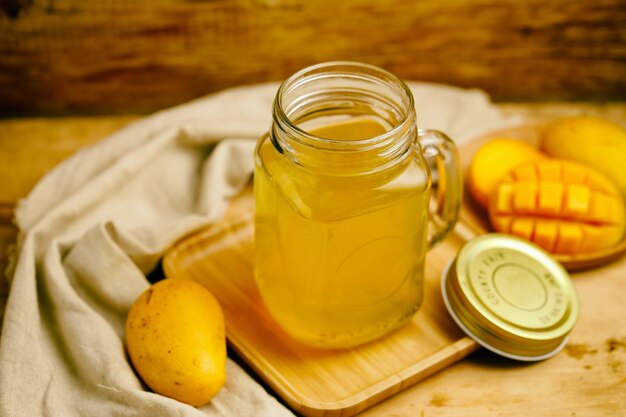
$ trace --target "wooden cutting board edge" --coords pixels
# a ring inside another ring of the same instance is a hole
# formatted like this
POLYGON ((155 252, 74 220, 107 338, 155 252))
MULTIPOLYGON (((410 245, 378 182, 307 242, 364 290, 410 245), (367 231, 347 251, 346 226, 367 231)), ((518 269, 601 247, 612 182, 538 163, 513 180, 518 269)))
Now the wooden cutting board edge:
POLYGON ((228 344, 256 374, 284 401, 294 410, 307 417, 347 417, 358 413, 423 380, 457 362, 478 349, 480 345, 470 338, 466 336, 447 346, 431 355, 425 360, 421 360, 412 366, 405 368, 402 372, 394 374, 351 397, 338 401, 321 402, 299 394, 298 390, 278 371, 259 355, 255 355, 255 351, 242 346, 237 342, 237 338, 228 338, 228 344))
MULTIPOLYGON (((387 377, 349 397, 336 401, 325 402, 305 396, 277 369, 251 346, 245 343, 246 338, 238 337, 235 330, 229 328, 227 323, 227 337, 229 345, 255 374, 261 379, 286 403, 295 411, 308 417, 343 417, 350 416, 366 409, 440 371, 455 363, 479 348, 478 344, 470 338, 465 336, 417 361, 398 372, 387 377)), ((196 239, 219 234, 219 230, 228 230, 242 222, 250 221, 253 204, 252 190, 247 186, 234 198, 224 218, 215 224, 182 239, 170 249, 164 259, 163 265, 165 272, 176 270, 176 256, 186 246, 194 244, 196 239)), ((473 236, 474 231, 459 223, 453 231, 464 241, 473 236)))

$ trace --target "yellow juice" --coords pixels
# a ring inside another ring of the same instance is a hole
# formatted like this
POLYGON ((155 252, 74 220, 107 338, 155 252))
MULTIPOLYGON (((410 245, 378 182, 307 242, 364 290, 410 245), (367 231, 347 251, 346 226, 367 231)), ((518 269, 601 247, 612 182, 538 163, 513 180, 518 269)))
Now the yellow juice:
MULTIPOLYGON (((290 161, 274 148, 267 138, 259 143, 256 152, 255 181, 256 206, 255 231, 255 272, 258 288, 266 305, 274 318, 291 336, 309 345, 321 347, 347 347, 374 339, 409 320, 421 305, 430 185, 427 174, 418 157, 409 157, 389 168, 375 174, 348 178, 315 175, 290 161)), ((375 120, 364 118, 350 120, 310 130, 316 136, 338 140, 359 140, 383 134, 386 128, 375 120)))

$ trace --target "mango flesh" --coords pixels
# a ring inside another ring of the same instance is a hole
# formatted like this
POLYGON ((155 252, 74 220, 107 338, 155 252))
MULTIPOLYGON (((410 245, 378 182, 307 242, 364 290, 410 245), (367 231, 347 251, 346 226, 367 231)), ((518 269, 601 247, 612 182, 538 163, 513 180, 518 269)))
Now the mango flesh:
POLYGON ((166 279, 153 285, 138 297, 129 312, 126 324, 126 338, 128 353, 136 370, 146 384, 155 392, 194 406, 203 405, 216 395, 225 383, 226 347, 223 316, 220 306, 212 294, 203 286, 193 281, 184 279, 166 279))
POLYGON ((626 129, 615 123, 601 118, 589 116, 575 116, 558 119, 548 125, 542 137, 540 146, 543 151, 552 157, 580 162, 596 170, 605 176, 615 184, 626 199, 626 129))
POLYGON ((468 173, 468 184, 470 193, 478 204, 484 208, 488 207, 489 197, 500 179, 508 172, 512 169, 518 166, 530 162, 545 159, 548 157, 538 151, 535 147, 523 141, 505 138, 493 139, 482 146, 475 154, 470 165, 468 173))
POLYGON ((530 240, 553 254, 572 254, 597 251, 612 246, 621 241, 626 227, 626 215, 624 201, 615 185, 596 171, 583 165, 563 160, 553 159, 533 162, 515 168, 505 176, 497 186, 490 198, 489 211, 490 220, 495 230, 502 233, 509 233, 530 240))

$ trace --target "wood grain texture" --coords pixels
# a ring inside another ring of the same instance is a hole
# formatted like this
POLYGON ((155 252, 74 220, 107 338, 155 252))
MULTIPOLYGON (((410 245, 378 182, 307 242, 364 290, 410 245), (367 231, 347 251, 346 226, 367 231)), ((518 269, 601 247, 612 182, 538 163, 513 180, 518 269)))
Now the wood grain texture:
POLYGON ((313 63, 341 59, 365 61, 388 69, 407 79, 433 81, 484 89, 497 100, 624 99, 626 95, 626 1, 622 0, 528 0, 462 0, 438 1, 368 0, 364 1, 242 0, 186 1, 160 0, 151 2, 55 0, 5 0, 0 3, 0 115, 120 113, 152 111, 231 86, 282 79, 297 70, 313 63))
POLYGON ((443 268, 455 255, 463 241, 452 236, 427 254, 426 263, 424 302, 418 314, 407 324, 383 338, 351 349, 320 350, 307 347, 292 339, 278 327, 263 304, 253 279, 253 195, 250 188, 231 202, 230 211, 223 220, 177 243, 164 255, 163 266, 166 277, 193 279, 203 284, 216 296, 224 312, 228 342, 256 373, 296 411, 308 417, 329 417, 350 416, 400 391, 461 359, 478 348, 477 344, 462 333, 447 314, 439 289, 439 281, 443 268))
POLYGON ((493 417, 501 416, 586 417, 626 416, 626 328, 623 323, 626 312, 626 257, 617 262, 597 269, 575 273, 572 277, 580 299, 581 311, 579 319, 563 352, 548 360, 532 364, 521 364, 512 362, 483 349, 415 386, 365 411, 361 417, 400 416, 441 417, 465 417, 470 416, 493 417))
POLYGON ((126 115, 122 116, 69 118, 48 118, 8 119, 0 121, 0 222, 10 223, 14 204, 20 199, 25 197, 32 188, 50 169, 82 148, 90 145, 104 138, 129 123, 137 119, 139 115, 126 115))

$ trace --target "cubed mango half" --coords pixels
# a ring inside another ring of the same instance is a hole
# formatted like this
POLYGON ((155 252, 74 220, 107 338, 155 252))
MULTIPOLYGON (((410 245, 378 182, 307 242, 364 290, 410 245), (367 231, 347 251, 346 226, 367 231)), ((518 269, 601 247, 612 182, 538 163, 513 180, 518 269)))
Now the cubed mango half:
POLYGON ((489 215, 492 226, 498 232, 512 234, 534 242, 553 254, 572 254, 597 251, 615 245, 623 239, 626 227, 626 208, 623 198, 615 185, 596 171, 579 163, 557 159, 530 162, 514 168, 497 184, 489 199, 489 215))

